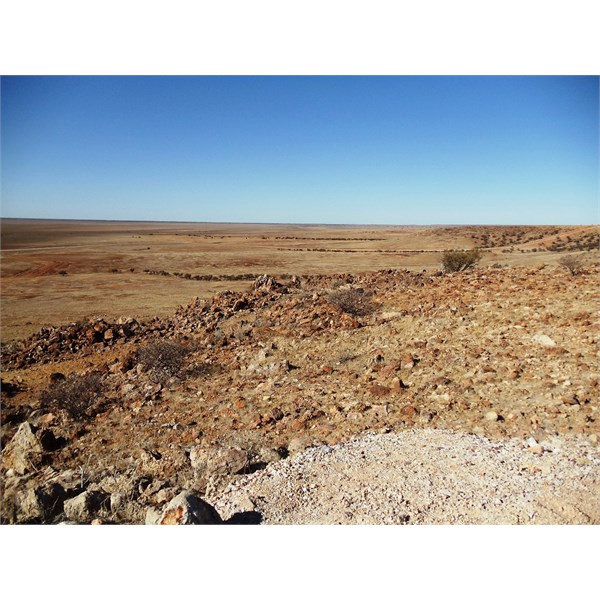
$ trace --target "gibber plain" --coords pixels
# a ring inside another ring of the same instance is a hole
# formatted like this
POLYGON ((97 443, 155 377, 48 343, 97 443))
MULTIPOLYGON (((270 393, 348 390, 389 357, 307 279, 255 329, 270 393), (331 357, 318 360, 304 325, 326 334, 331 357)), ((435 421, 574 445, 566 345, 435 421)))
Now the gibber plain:
POLYGON ((2 460, 2 523, 396 523, 500 523, 600 524, 599 316, 600 234, 599 226, 380 226, 68 221, 1 219, 2 460), (449 251, 480 250, 473 264, 453 271, 443 260, 449 251))

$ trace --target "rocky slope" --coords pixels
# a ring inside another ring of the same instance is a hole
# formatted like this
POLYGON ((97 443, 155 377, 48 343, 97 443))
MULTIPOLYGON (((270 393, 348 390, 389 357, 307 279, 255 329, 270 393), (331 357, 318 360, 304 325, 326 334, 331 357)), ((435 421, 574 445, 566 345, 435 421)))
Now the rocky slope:
MULTIPOLYGON (((480 268, 456 274, 399 271, 292 278, 279 282, 263 275, 244 293, 228 292, 179 308, 171 318, 139 322, 124 318, 115 323, 95 321, 44 329, 34 336, 4 349, 2 378, 3 522, 136 522, 155 521, 170 501, 185 491, 216 501, 227 485, 252 472, 259 482, 265 467, 314 446, 307 456, 330 456, 324 449, 367 432, 404 434, 407 438, 389 438, 389 465, 392 471, 414 429, 448 430, 482 436, 515 452, 517 438, 526 457, 541 473, 522 480, 529 486, 544 484, 544 467, 551 474, 565 469, 566 461, 589 460, 585 490, 571 482, 574 493, 598 499, 597 479, 599 356, 598 265, 592 262, 576 277, 557 266, 480 268), (551 449, 554 440, 568 440, 561 454, 551 449)), ((535 508, 542 522, 598 522, 596 508, 585 509, 576 498, 573 511, 535 508)), ((512 522, 521 509, 504 513, 461 507, 455 522, 512 522)), ((439 512, 434 501, 430 512, 423 508, 395 516, 415 522, 453 522, 449 513, 439 512)), ((519 491, 511 484, 504 490, 485 469, 479 493, 484 496, 496 488, 505 505, 519 491)), ((442 458, 431 449, 421 462, 430 465, 418 475, 437 491, 443 483, 427 471, 442 458)), ((314 519, 347 520, 339 510, 326 511, 313 506, 314 519)), ((281 522, 277 506, 259 505, 265 522, 281 522)), ((368 453, 375 467, 382 459, 381 448, 368 453)), ((360 512, 349 523, 380 518, 360 512)), ((292 522, 304 522, 308 517, 290 511, 292 522)), ((456 436, 457 447, 477 438, 456 436)), ((558 499, 566 488, 549 488, 558 499)), ((420 432, 428 449, 430 432, 420 432)), ((514 458, 508 478, 517 472, 514 458)), ((491 470, 501 469, 500 464, 489 462, 491 470)), ((483 454, 491 452, 483 440, 483 454)), ((278 498, 273 490, 264 497, 278 498)))

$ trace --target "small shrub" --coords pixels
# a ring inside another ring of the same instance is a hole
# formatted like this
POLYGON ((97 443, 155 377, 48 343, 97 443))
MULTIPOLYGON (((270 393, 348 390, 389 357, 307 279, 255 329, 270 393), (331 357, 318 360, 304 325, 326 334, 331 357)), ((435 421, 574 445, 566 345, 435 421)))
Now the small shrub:
POLYGON ((73 420, 79 420, 92 415, 94 408, 98 403, 104 388, 100 373, 93 372, 88 374, 80 375, 74 374, 54 384, 42 393, 40 398, 42 407, 65 410, 73 420))
POLYGON ((159 341, 140 348, 137 353, 138 361, 149 371, 151 379, 156 382, 163 384, 169 379, 179 374, 183 366, 186 357, 193 349, 180 343, 164 341, 159 341))
POLYGON ((353 352, 347 351, 345 351, 340 354, 338 361, 340 364, 344 364, 358 358, 358 355, 353 352))
POLYGON ((362 289, 353 288, 344 290, 338 290, 329 294, 329 303, 343 312, 356 316, 365 316, 370 314, 375 311, 376 306, 371 301, 372 294, 366 292, 362 289))
POLYGON ((571 275, 579 275, 582 271, 582 264, 580 258, 572 255, 561 257, 561 259, 558 262, 559 265, 563 267, 569 271, 571 275))
POLYGON ((479 249, 475 248, 470 250, 463 251, 459 250, 448 251, 444 252, 442 259, 442 266, 445 272, 460 272, 472 267, 481 259, 481 253, 479 249))

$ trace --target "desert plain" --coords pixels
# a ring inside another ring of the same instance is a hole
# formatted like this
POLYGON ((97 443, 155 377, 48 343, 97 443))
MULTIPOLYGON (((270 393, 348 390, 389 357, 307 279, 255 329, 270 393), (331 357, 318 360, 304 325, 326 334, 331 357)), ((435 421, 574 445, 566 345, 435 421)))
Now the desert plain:
POLYGON ((2 523, 168 523, 172 522, 287 523, 600 523, 599 318, 600 226, 361 226, 1 220, 2 459, 2 523), (447 272, 441 266, 445 250, 481 248, 481 260, 465 271, 447 272), (574 269, 562 263, 572 256, 574 269))

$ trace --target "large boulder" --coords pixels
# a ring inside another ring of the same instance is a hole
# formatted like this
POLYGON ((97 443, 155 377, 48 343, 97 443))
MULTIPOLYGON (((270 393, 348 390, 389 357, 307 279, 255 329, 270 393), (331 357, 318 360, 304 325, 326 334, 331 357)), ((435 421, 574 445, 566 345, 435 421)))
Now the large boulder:
POLYGON ((160 525, 203 525, 222 524, 222 520, 217 511, 209 504, 192 492, 188 491, 183 491, 169 502, 156 522, 160 525))
POLYGON ((59 483, 53 482, 42 485, 38 485, 18 495, 18 520, 21 522, 47 522, 56 516, 63 512, 64 502, 66 498, 66 491, 59 483))
POLYGON ((24 422, 19 427, 12 439, 7 445, 2 453, 3 462, 6 469, 12 468, 14 472, 22 475, 34 469, 38 460, 44 449, 41 442, 36 435, 37 428, 32 425, 28 422, 24 422))
POLYGON ((81 523, 89 522, 97 516, 100 512, 108 509, 110 502, 110 496, 102 491, 85 491, 77 496, 64 502, 64 512, 67 518, 71 521, 75 521, 81 523))

